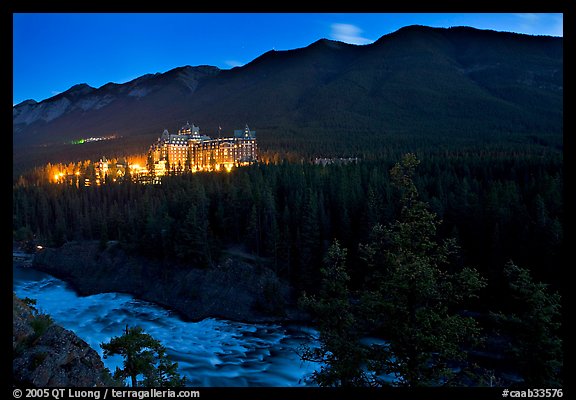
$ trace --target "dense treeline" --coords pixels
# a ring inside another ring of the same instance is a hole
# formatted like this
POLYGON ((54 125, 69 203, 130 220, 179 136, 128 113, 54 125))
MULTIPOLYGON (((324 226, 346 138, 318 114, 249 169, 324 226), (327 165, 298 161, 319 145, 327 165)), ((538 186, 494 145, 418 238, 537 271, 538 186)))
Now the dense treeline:
MULTIPOLYGON (((348 249, 353 281, 359 243, 365 242, 373 224, 390 222, 397 215, 398 199, 390 185, 389 170, 393 163, 384 161, 362 161, 346 165, 330 164, 325 166, 302 163, 263 164, 237 169, 228 174, 203 173, 165 177, 161 185, 141 185, 127 182, 88 187, 42 183, 32 185, 21 179, 13 189, 13 228, 18 238, 34 237, 56 247, 65 241, 91 239, 120 241, 127 249, 196 267, 218 263, 218 254, 229 246, 243 244, 246 249, 274 268, 276 272, 302 290, 317 287, 319 264, 330 242, 336 237, 348 249)), ((461 262, 474 265, 493 279, 499 278, 492 269, 510 259, 531 269, 537 277, 551 283, 558 283, 560 267, 562 263, 560 253, 563 236, 563 174, 561 157, 533 157, 522 155, 499 158, 496 153, 474 156, 423 159, 415 180, 422 198, 443 221, 440 232, 443 237, 455 237, 461 248, 461 262)))
POLYGON ((490 312, 474 316, 475 301, 484 299, 479 292, 485 288, 492 289, 475 268, 459 265, 453 256, 458 251, 452 238, 440 239, 436 233, 442 222, 421 198, 412 178, 420 161, 412 154, 408 154, 390 170, 391 182, 400 195, 400 211, 395 220, 384 225, 377 223, 372 229, 368 242, 359 245, 364 280, 351 286, 347 251, 336 239, 327 252, 320 271, 322 276, 318 293, 312 296, 302 295, 301 305, 312 312, 320 337, 320 346, 304 347, 301 359, 322 363, 312 376, 320 386, 502 386, 507 387, 520 383, 530 386, 562 386, 562 340, 559 336, 561 296, 544 284, 534 282, 530 272, 509 261, 502 270, 507 292, 501 293, 501 304, 491 306, 490 312), (507 359, 519 378, 511 380, 502 374, 503 364, 495 370, 493 364, 477 358, 478 350, 486 350, 507 359), (384 338, 384 342, 373 338, 384 338))
MULTIPOLYGON (((398 239, 374 239, 376 227, 403 227, 402 214, 407 202, 394 183, 391 172, 397 160, 386 159, 322 164, 299 162, 264 163, 235 169, 228 173, 198 173, 163 177, 161 185, 141 185, 128 179, 91 186, 47 183, 39 171, 17 180, 13 188, 13 230, 15 240, 33 240, 43 245, 58 246, 72 240, 99 240, 103 247, 111 240, 117 241, 126 250, 163 261, 166 268, 210 268, 222 261, 222 256, 240 254, 273 271, 294 289, 294 301, 305 293, 330 308, 334 300, 342 303, 341 315, 349 313, 351 324, 337 327, 338 336, 357 338, 358 304, 348 306, 352 293, 371 293, 365 287, 388 287, 391 294, 404 282, 401 274, 393 279, 370 278, 365 267, 383 262, 366 249, 383 249, 398 239), (326 258, 333 259, 342 282, 338 283, 326 274, 326 258), (335 286, 340 295, 326 298, 327 284, 335 286)), ((557 338, 559 298, 549 294, 560 288, 563 260, 563 172, 561 155, 550 153, 506 152, 425 154, 411 179, 422 203, 438 220, 428 242, 452 240, 456 247, 437 254, 449 266, 446 273, 456 275, 466 267, 474 268, 486 283, 479 286, 478 297, 465 306, 482 316, 478 320, 494 337, 503 333, 508 347, 491 350, 507 352, 516 366, 522 366, 525 381, 551 384, 557 382, 560 342, 557 338), (532 352, 536 357, 525 359, 532 352)), ((347 378, 338 375, 339 363, 323 384, 359 383, 351 366, 363 360, 362 356, 343 366, 352 375, 347 378)), ((325 355, 357 348, 350 340, 341 349, 339 342, 326 342, 325 355)), ((378 250, 394 261, 396 250, 378 250)), ((381 334, 402 337, 406 334, 384 330, 381 334)), ((385 300, 385 307, 401 305, 385 300)))

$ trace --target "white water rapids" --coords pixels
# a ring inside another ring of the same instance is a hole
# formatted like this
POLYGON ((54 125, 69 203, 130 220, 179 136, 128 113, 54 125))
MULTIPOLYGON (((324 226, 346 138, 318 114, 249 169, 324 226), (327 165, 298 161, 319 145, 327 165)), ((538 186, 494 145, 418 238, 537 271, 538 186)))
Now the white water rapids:
MULTIPOLYGON (((13 267, 13 289, 18 297, 35 299, 39 311, 49 314, 59 325, 74 332, 102 356, 100 344, 122 334, 126 326, 139 326, 163 344, 167 349, 168 357, 179 364, 179 373, 187 378, 187 385, 198 387, 238 387, 255 386, 286 387, 311 385, 309 379, 311 374, 319 365, 301 361, 297 353, 302 344, 315 345, 317 336, 314 330, 300 326, 273 324, 250 324, 210 318, 197 322, 185 322, 174 313, 151 303, 138 300, 128 294, 108 293, 81 297, 65 282, 47 274, 28 268, 13 267)), ((123 361, 118 357, 102 360, 112 373, 123 361)))

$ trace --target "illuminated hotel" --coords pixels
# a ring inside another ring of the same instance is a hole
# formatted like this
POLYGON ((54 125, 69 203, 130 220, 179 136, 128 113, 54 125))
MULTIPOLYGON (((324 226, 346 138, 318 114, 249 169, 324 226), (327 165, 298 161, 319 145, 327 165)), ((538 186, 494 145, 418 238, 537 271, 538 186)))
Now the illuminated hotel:
POLYGON ((233 137, 220 138, 214 139, 208 136, 201 135, 197 126, 188 123, 175 134, 170 134, 166 129, 154 144, 149 148, 147 165, 149 172, 156 176, 162 176, 169 172, 178 173, 186 172, 231 170, 235 166, 247 165, 257 161, 257 153, 256 132, 250 130, 247 124, 244 130, 235 130, 233 137))

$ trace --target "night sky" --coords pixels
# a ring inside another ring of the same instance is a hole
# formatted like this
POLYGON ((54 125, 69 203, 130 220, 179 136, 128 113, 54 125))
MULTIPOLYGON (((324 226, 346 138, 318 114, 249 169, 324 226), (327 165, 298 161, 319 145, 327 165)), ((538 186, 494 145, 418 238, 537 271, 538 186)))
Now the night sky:
POLYGON ((538 35, 563 36, 563 15, 534 13, 462 14, 456 13, 442 14, 430 13, 416 14, 394 13, 203 13, 178 14, 166 13, 14 13, 13 18, 13 105, 28 99, 40 101, 62 92, 79 83, 85 83, 97 88, 109 82, 124 83, 148 73, 164 72, 185 65, 210 65, 225 69, 243 65, 269 50, 287 50, 304 47, 319 39, 324 38, 360 45, 368 44, 404 26, 416 24, 436 27, 465 26, 538 35))

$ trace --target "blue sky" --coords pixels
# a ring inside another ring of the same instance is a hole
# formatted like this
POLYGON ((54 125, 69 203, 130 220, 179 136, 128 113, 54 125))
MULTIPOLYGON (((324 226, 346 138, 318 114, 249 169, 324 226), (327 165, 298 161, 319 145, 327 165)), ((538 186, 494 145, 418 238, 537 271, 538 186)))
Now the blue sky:
POLYGON ((148 73, 164 72, 180 66, 210 65, 225 69, 245 64, 269 50, 287 50, 306 46, 321 38, 325 38, 361 45, 368 44, 404 26, 416 24, 438 27, 445 27, 466 25, 478 28, 538 35, 563 36, 563 15, 544 13, 346 13, 99 13, 14 13, 13 18, 13 105, 28 99, 40 101, 62 92, 79 83, 85 83, 97 88, 109 82, 123 83, 148 73))

